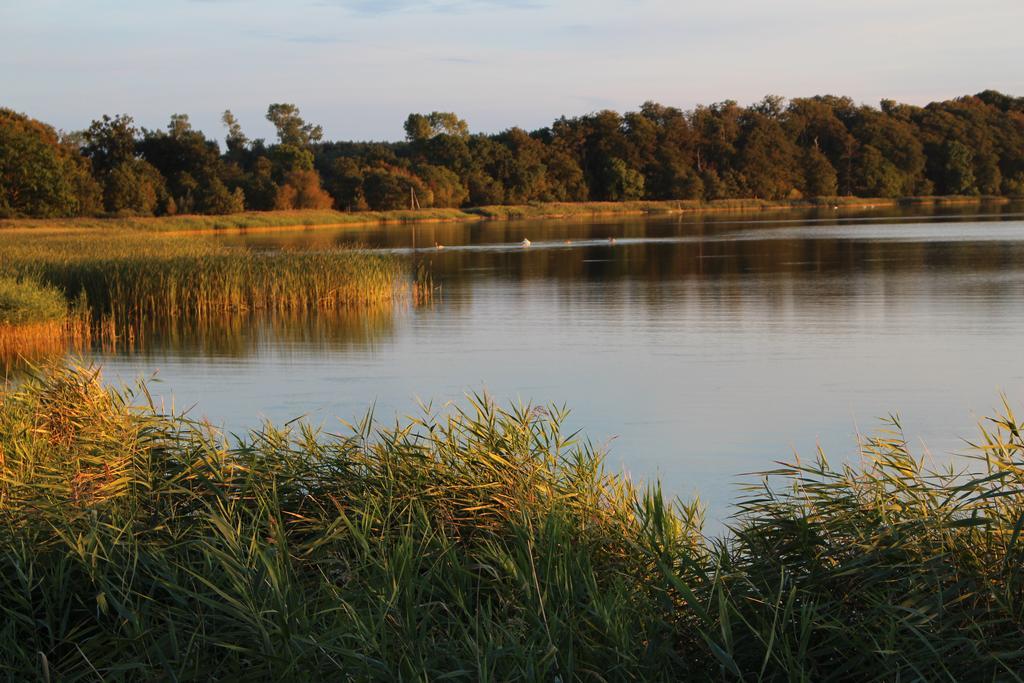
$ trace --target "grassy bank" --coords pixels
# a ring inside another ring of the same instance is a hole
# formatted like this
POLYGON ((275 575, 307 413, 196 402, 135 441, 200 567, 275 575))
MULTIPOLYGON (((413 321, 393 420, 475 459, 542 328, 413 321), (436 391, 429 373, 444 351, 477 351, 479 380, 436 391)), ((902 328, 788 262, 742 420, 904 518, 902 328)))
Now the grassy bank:
POLYGON ((875 208, 917 205, 992 203, 1009 203, 1008 199, 1000 197, 950 196, 944 197, 871 198, 843 197, 772 201, 754 199, 645 201, 562 203, 539 203, 509 206, 502 205, 460 209, 431 209, 377 212, 345 212, 325 210, 252 212, 222 216, 192 215, 161 217, 43 219, 0 219, 0 230, 45 228, 74 230, 103 228, 157 232, 196 232, 240 229, 255 230, 268 229, 385 225, 421 222, 448 222, 485 220, 558 219, 599 216, 688 213, 826 208, 875 208))
POLYGON ((861 469, 832 468, 824 460, 777 470, 775 486, 747 491, 729 539, 703 539, 697 507, 667 502, 654 487, 639 489, 603 468, 601 455, 562 433, 560 412, 529 408, 502 411, 480 400, 463 413, 383 429, 366 421, 342 437, 315 433, 303 426, 267 427, 235 446, 208 426, 134 407, 130 395, 103 389, 95 375, 82 370, 56 370, 3 394, 0 405, 0 670, 11 679, 330 680, 633 680, 1016 680, 1024 663, 1024 586, 1019 538, 1024 509, 1024 446, 1020 426, 1010 414, 991 423, 971 464, 985 473, 973 478, 925 472, 896 431, 869 442, 861 469))

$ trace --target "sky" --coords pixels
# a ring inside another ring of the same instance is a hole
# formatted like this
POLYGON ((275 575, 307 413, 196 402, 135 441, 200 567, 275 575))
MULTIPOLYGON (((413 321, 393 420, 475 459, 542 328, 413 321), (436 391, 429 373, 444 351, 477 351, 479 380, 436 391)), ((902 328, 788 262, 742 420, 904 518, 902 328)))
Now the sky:
POLYGON ((683 108, 730 99, 749 104, 769 93, 792 97, 831 93, 875 106, 882 97, 915 104, 993 89, 1024 96, 1024 2, 1017 0, 713 0, 287 0, 0 0, 0 104, 70 131, 80 129, 102 114, 128 113, 145 128, 165 127, 171 113, 185 113, 210 137, 223 138, 220 113, 231 108, 250 137, 274 137, 264 115, 269 102, 295 102, 307 121, 322 124, 327 139, 394 140, 402 137, 402 124, 409 112, 454 111, 467 120, 473 132, 495 132, 511 127, 540 128, 562 115, 574 116, 603 109, 632 110, 648 99, 683 108))

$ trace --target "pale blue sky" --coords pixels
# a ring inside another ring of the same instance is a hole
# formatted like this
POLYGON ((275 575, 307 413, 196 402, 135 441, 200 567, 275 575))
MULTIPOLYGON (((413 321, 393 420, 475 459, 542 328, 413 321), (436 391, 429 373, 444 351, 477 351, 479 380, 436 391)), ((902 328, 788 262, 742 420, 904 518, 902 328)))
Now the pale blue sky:
POLYGON ((28 113, 67 130, 81 128, 101 114, 127 112, 145 127, 164 127, 171 112, 187 113, 207 134, 221 139, 220 112, 231 107, 251 137, 272 136, 263 114, 269 102, 293 102, 332 139, 398 139, 405 116, 412 111, 453 110, 468 120, 473 131, 494 132, 517 124, 530 129, 549 124, 558 114, 576 115, 604 108, 631 109, 648 99, 685 108, 726 99, 749 103, 768 93, 795 96, 825 93, 848 94, 859 102, 876 104, 883 96, 919 104, 991 88, 1024 96, 1024 0, 834 0, 719 0, 696 2, 685 0, 318 0, 285 2, 281 0, 0 0, 0 105, 28 113))

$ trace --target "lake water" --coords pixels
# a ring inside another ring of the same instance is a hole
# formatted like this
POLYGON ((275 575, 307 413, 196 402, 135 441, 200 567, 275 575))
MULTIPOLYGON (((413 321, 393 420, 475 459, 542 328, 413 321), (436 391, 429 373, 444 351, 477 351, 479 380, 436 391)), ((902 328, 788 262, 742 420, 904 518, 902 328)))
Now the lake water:
POLYGON ((224 240, 263 249, 355 244, 398 252, 429 269, 442 292, 430 306, 302 319, 247 319, 214 329, 180 331, 149 339, 143 352, 94 355, 110 379, 128 381, 157 373, 152 392, 232 430, 244 430, 267 418, 280 422, 302 415, 330 430, 341 429, 335 418, 358 419, 372 403, 382 421, 419 412, 418 400, 433 401, 434 409, 484 389, 500 403, 519 401, 565 404, 572 410, 570 424, 610 450, 610 463, 640 479, 660 478, 668 492, 686 498, 700 493, 714 521, 726 516, 742 473, 762 470, 797 453, 810 458, 819 443, 834 460, 856 455, 856 434, 879 428, 878 418, 899 411, 912 442, 939 462, 962 450, 979 417, 992 413, 1004 391, 1017 408, 1024 402, 1024 208, 928 211, 821 212, 565 222, 446 224, 225 236, 224 240))

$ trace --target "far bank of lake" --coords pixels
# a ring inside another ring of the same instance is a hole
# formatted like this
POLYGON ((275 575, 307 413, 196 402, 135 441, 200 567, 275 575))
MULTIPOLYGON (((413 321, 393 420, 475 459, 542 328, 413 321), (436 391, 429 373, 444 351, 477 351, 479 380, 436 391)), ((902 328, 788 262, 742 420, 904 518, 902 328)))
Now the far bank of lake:
POLYGON ((1004 206, 1017 201, 1006 197, 982 196, 927 196, 894 198, 832 197, 772 201, 756 199, 686 200, 559 203, 555 202, 461 208, 438 208, 391 211, 355 211, 313 210, 248 212, 225 215, 201 215, 53 218, 22 218, 0 219, 0 230, 40 229, 59 230, 99 229, 186 233, 221 232, 239 230, 250 232, 300 229, 381 226, 401 224, 519 220, 559 220, 641 216, 659 216, 804 211, 862 211, 911 209, 925 211, 946 207, 1004 206))

